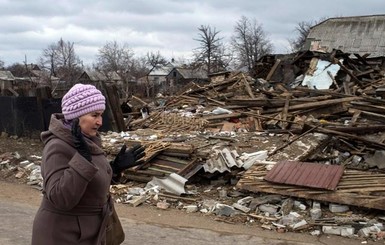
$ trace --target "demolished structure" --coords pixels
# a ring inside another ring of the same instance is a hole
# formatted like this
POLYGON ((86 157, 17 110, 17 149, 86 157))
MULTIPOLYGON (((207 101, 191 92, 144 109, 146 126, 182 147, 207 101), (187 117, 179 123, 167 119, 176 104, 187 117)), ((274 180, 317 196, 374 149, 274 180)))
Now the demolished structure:
MULTIPOLYGON (((192 212, 212 213, 233 220, 241 212, 240 221, 246 223, 257 220, 265 229, 286 230, 309 230, 316 235, 321 233, 379 238, 382 231, 382 216, 366 217, 350 214, 349 218, 329 215, 349 212, 351 206, 375 210, 385 210, 385 177, 383 156, 385 152, 385 99, 385 57, 370 58, 356 54, 351 55, 338 50, 328 53, 306 51, 293 56, 284 57, 272 56, 268 61, 257 66, 257 78, 252 78, 241 72, 234 72, 205 85, 192 84, 178 95, 169 97, 160 96, 150 104, 135 98, 130 102, 137 110, 127 115, 125 123, 128 131, 103 133, 103 146, 112 159, 123 143, 129 146, 138 143, 146 146, 145 163, 124 172, 126 183, 133 181, 146 184, 140 187, 125 185, 114 186, 112 190, 118 201, 136 206, 146 202, 155 204, 160 208, 167 208, 171 205, 192 212), (145 117, 137 111, 144 106, 148 106, 151 112, 145 117)), ((39 177, 34 176, 34 183, 38 183, 39 177)), ((2 157, 2 165, 8 165, 2 157)))

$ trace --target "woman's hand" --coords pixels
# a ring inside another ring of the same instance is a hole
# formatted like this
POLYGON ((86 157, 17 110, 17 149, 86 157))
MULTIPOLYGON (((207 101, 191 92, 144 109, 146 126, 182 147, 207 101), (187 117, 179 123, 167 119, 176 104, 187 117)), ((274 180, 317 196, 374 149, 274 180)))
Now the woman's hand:
POLYGON ((139 144, 140 145, 135 145, 131 148, 127 150, 127 149, 126 145, 123 145, 121 149, 117 155, 115 159, 111 164, 112 167, 115 174, 120 174, 120 172, 126 169, 142 164, 145 161, 140 159, 145 155, 144 149, 145 150, 143 146, 139 144))
POLYGON ((79 153, 81 155, 89 161, 90 161, 91 163, 92 159, 88 144, 87 143, 84 138, 83 133, 82 135, 81 129, 79 125, 79 119, 77 118, 75 118, 72 123, 72 130, 71 130, 74 140, 75 147, 79 153))

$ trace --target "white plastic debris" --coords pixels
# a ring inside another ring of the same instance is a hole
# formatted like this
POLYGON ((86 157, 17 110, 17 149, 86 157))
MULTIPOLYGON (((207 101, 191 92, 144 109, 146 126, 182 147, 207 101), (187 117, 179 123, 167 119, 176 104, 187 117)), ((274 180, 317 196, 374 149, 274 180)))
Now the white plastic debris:
POLYGON ((219 107, 215 108, 213 111, 212 109, 212 113, 217 115, 220 114, 231 114, 232 112, 232 111, 219 107))

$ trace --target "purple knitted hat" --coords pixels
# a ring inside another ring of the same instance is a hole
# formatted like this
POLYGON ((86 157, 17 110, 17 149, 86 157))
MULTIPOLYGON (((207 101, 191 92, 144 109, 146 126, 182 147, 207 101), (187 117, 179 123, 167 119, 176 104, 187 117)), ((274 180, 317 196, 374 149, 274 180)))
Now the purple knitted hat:
POLYGON ((70 120, 79 117, 88 113, 100 110, 105 110, 105 98, 99 90, 95 86, 87 84, 75 84, 63 97, 61 106, 63 115, 66 120, 70 120))

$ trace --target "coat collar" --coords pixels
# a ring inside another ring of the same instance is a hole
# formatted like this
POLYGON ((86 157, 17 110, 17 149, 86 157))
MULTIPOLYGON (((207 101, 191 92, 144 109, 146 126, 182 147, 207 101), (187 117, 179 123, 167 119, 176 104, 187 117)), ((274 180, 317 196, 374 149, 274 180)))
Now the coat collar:
MULTIPOLYGON (((71 134, 71 129, 65 126, 64 127, 63 121, 64 123, 64 118, 63 114, 57 113, 51 115, 50 124, 48 130, 41 133, 41 138, 44 144, 46 144, 50 139, 55 138, 59 138, 67 143, 72 146, 75 147, 72 133, 71 134)), ((103 154, 104 152, 102 149, 101 143, 101 139, 99 134, 97 134, 97 136, 88 137, 84 137, 89 146, 90 150, 92 154, 103 154)))

